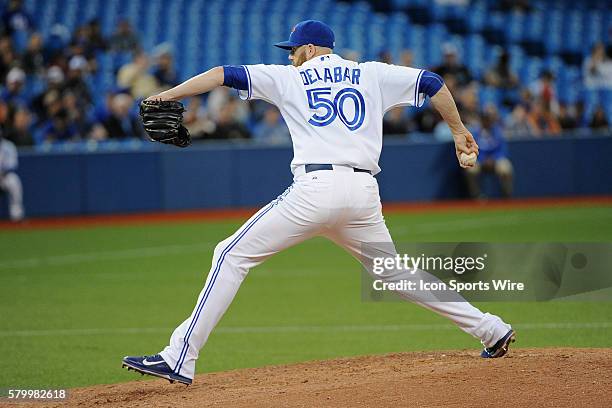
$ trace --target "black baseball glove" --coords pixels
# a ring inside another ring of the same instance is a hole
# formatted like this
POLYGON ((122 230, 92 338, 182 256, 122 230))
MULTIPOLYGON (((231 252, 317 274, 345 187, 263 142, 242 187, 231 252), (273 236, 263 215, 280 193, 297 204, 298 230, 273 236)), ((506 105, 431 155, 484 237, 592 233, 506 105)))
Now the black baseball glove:
POLYGON ((167 144, 172 144, 181 147, 188 147, 191 143, 191 138, 187 129, 182 125, 183 121, 183 113, 185 110, 182 103, 177 101, 143 100, 140 105, 140 114, 144 129, 152 141, 156 141, 167 144))

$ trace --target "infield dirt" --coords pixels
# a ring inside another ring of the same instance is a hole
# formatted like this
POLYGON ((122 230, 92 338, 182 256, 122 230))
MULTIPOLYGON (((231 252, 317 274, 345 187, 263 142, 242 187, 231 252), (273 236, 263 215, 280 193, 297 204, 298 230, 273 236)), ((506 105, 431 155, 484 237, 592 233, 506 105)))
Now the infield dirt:
MULTIPOLYGON (((533 407, 609 407, 612 400, 612 349, 549 348, 545 349, 513 349, 506 358, 487 360, 479 358, 474 351, 440 351, 392 354, 317 361, 288 365, 246 369, 197 375, 193 386, 171 385, 165 380, 152 380, 72 389, 68 401, 58 406, 91 407, 350 407, 484 407, 492 406, 533 407)), ((31 406, 41 407, 40 402, 31 406)))

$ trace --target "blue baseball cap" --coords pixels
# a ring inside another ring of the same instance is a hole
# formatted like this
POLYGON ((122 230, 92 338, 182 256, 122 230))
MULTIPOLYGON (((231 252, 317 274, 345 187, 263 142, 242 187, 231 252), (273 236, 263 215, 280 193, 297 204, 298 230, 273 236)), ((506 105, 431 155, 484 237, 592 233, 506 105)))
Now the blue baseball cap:
POLYGON ((277 47, 289 50, 293 47, 309 44, 333 49, 335 45, 335 37, 331 28, 326 24, 317 20, 307 20, 298 23, 292 30, 288 41, 285 41, 274 44, 277 47))

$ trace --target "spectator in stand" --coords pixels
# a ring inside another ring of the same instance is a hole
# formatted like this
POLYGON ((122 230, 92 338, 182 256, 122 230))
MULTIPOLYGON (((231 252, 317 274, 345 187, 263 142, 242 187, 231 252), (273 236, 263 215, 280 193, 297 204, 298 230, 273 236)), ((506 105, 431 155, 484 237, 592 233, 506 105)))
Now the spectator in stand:
POLYGON ((105 41, 100 32, 99 26, 96 20, 92 20, 86 24, 77 27, 75 31, 69 47, 65 54, 72 56, 81 56, 85 57, 87 64, 86 71, 89 73, 94 72, 97 68, 96 53, 104 50, 106 46, 105 41))
POLYGON ((43 75, 45 71, 45 59, 43 49, 43 40, 40 33, 33 33, 30 37, 27 47, 21 59, 21 65, 27 75, 33 75, 31 74, 39 75, 43 75))
POLYGON ((65 77, 61 68, 57 66, 51 66, 46 73, 47 88, 44 90, 32 100, 31 106, 34 113, 38 118, 39 122, 43 123, 49 119, 52 115, 49 114, 48 105, 51 98, 58 99, 60 98, 64 88, 64 81, 65 77))
POLYGON ((4 191, 8 194, 9 200, 9 215, 11 220, 15 222, 20 221, 24 218, 24 211, 22 199, 22 184, 20 178, 15 172, 18 165, 18 160, 17 149, 13 143, 4 139, 0 132, 0 190, 4 191))
POLYGON ((463 89, 460 93, 458 104, 459 112, 464 123, 469 127, 478 125, 480 121, 479 99, 478 94, 478 86, 476 83, 472 83, 463 89))
POLYGON ((516 87, 519 83, 517 75, 512 70, 510 64, 510 54, 505 50, 503 50, 500 55, 497 63, 486 72, 485 77, 485 83, 490 86, 507 89, 516 87))
POLYGON ((9 108, 7 104, 3 101, 0 98, 0 130, 5 129, 10 125, 9 120, 9 108))
POLYGON ((534 136, 551 135, 557 135, 561 132, 561 127, 555 115, 552 113, 548 104, 542 101, 538 101, 533 104, 529 113, 527 119, 534 131, 534 136))
POLYGON ((4 101, 10 106, 21 105, 27 105, 28 101, 23 89, 24 87, 26 77, 24 72, 21 68, 13 67, 8 73, 6 77, 6 88, 2 91, 1 98, 4 101))
POLYGON ((558 113, 559 107, 556 88, 554 83, 555 77, 553 73, 549 70, 544 70, 540 75, 539 79, 534 82, 531 86, 531 92, 534 98, 540 101, 544 104, 546 109, 554 114, 558 113))
POLYGON ((85 24, 75 27, 70 44, 68 54, 72 55, 76 54, 83 55, 90 55, 93 51, 90 44, 89 26, 85 24))
MULTIPOLYGON (((207 103, 207 110, 210 117, 213 121, 218 121, 221 110, 232 101, 236 99, 235 93, 231 92, 230 88, 226 87, 220 87, 216 88, 208 94, 207 103)), ((239 122, 243 124, 247 123, 250 113, 248 104, 235 104, 234 111, 235 119, 239 122)), ((260 112, 262 116, 265 109, 260 112)))
POLYGON ((452 74, 460 87, 465 87, 471 82, 473 78, 468 68, 460 62, 457 49, 453 44, 447 43, 443 45, 443 60, 442 64, 430 70, 443 77, 449 74, 452 74))
POLYGON ((534 98, 531 92, 528 88, 525 87, 520 90, 519 95, 519 99, 518 104, 521 104, 528 112, 530 109, 534 102, 534 98))
POLYGON ((0 78, 5 78, 9 71, 13 66, 16 60, 16 56, 12 45, 10 36, 2 36, 0 39, 0 78))
POLYGON ((417 110, 414 116, 414 120, 416 124, 416 128, 418 132, 425 133, 432 133, 441 119, 439 115, 433 110, 428 107, 417 110))
POLYGON ((64 66, 58 62, 63 59, 66 48, 70 42, 70 34, 67 28, 60 24, 55 24, 51 29, 49 37, 45 40, 45 59, 51 64, 64 66))
POLYGON ((276 107, 269 106, 265 112, 262 120, 255 127, 253 131, 253 139, 259 142, 272 145, 287 145, 291 143, 291 139, 289 131, 278 110, 276 107))
POLYGON ((497 3, 497 9, 504 11, 514 11, 523 13, 531 11, 532 7, 529 0, 500 0, 499 2, 491 3, 493 4, 497 3))
POLYGON ((211 134, 207 135, 207 139, 246 139, 250 138, 250 133, 246 127, 236 119, 237 102, 235 99, 231 99, 220 109, 218 117, 216 121, 216 125, 215 129, 211 134))
POLYGON ((129 63, 121 67, 117 76, 117 82, 120 87, 129 89, 132 96, 137 99, 141 99, 159 93, 160 89, 156 78, 148 72, 149 62, 147 55, 143 52, 138 51, 134 56, 132 62, 129 63))
POLYGON ((81 137, 85 138, 92 128, 87 116, 88 112, 85 106, 81 102, 76 94, 69 90, 62 94, 62 104, 67 113, 69 120, 74 126, 77 132, 81 137))
POLYGON ((473 130, 473 135, 479 147, 479 153, 478 160, 475 166, 465 170, 469 193, 472 198, 483 198, 480 187, 480 173, 485 172, 495 174, 499 179, 503 196, 507 198, 512 195, 513 185, 513 168, 512 164, 508 158, 506 142, 503 136, 496 109, 492 106, 488 106, 482 114, 481 125, 473 130))
POLYGON ((357 51, 349 49, 343 49, 340 54, 344 59, 352 61, 359 62, 361 58, 360 54, 357 51))
POLYGON ((62 92, 56 90, 52 90, 52 91, 44 95, 43 106, 45 122, 41 121, 40 122, 43 126, 47 126, 48 122, 52 122, 52 118, 56 116, 59 112, 63 110, 62 92))
POLYGON ((598 43, 593 46, 590 56, 586 58, 583 64, 583 76, 585 86, 590 89, 608 89, 612 88, 612 61, 606 54, 604 43, 598 43))
POLYGON ((90 48, 93 52, 104 51, 108 48, 107 41, 102 33, 100 25, 98 19, 92 19, 87 24, 88 28, 89 42, 90 48))
POLYGON ((537 131, 532 124, 527 118, 528 114, 523 104, 517 104, 514 108, 505 125, 505 133, 508 139, 524 137, 530 137, 537 133, 537 131))
POLYGON ((5 32, 12 35, 20 31, 27 32, 32 30, 34 26, 32 18, 23 7, 21 0, 9 0, 9 3, 2 16, 2 22, 5 32))
POLYGON ((88 73, 88 64, 86 58, 80 55, 75 55, 70 59, 67 79, 65 85, 65 90, 73 93, 79 101, 80 106, 84 109, 88 107, 92 103, 92 99, 90 91, 85 79, 85 78, 88 73))
POLYGON ((160 86, 165 89, 173 87, 179 83, 178 76, 174 68, 172 52, 169 45, 163 44, 153 53, 156 57, 156 64, 153 70, 153 74, 160 86))
POLYGON ((402 107, 392 108, 389 112, 387 112, 383 118, 383 135, 405 136, 411 131, 413 127, 410 121, 406 118, 405 113, 405 109, 402 107))
POLYGON ((138 37, 134 32, 129 21, 126 19, 121 19, 118 24, 116 30, 109 40, 110 50, 117 52, 136 52, 140 50, 140 43, 138 37))
POLYGON ((389 64, 393 64, 393 58, 391 54, 388 50, 382 50, 379 52, 378 61, 389 64))
POLYGON ((189 99, 184 117, 183 123, 190 133, 193 139, 198 139, 203 137, 207 134, 214 132, 215 124, 209 119, 204 106, 203 107, 201 97, 197 96, 189 99))
POLYGON ((5 138, 13 143, 17 146, 29 146, 33 144, 33 138, 30 129, 32 118, 31 114, 26 106, 19 106, 14 109, 9 110, 7 124, 5 127, 5 138))
POLYGON ((459 87, 456 77, 452 74, 446 74, 443 78, 444 81, 447 87, 453 96, 457 99, 459 98, 461 93, 461 89, 459 87))
POLYGON ((139 118, 132 114, 131 109, 134 102, 133 98, 128 93, 118 93, 112 97, 110 105, 110 110, 109 114, 103 123, 105 134, 105 138, 111 139, 141 138, 143 133, 139 118))
POLYGON ((562 102, 559 106, 559 113, 558 118, 559 124, 563 130, 573 130, 578 128, 578 121, 573 111, 572 107, 562 102))
POLYGON ((413 67, 414 60, 412 51, 408 49, 404 49, 400 55, 401 65, 408 67, 413 67))
POLYGON ((610 129, 606 114, 602 106, 600 104, 595 110, 592 117, 589 127, 594 130, 599 131, 609 131, 610 129))
POLYGON ((71 141, 75 141, 79 139, 79 135, 76 128, 69 120, 68 112, 62 108, 52 116, 50 120, 47 121, 42 131, 42 140, 38 141, 38 144, 43 143, 50 143, 71 141))

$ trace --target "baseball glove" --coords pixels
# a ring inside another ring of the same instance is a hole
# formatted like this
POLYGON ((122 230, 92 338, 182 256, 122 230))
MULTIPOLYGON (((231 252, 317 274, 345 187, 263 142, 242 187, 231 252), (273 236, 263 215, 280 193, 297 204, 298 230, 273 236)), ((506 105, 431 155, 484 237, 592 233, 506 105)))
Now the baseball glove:
POLYGON ((191 138, 187 129, 182 125, 183 121, 183 113, 185 110, 182 103, 177 101, 143 100, 140 105, 140 114, 144 129, 152 141, 175 145, 179 147, 188 147, 191 143, 191 138))

